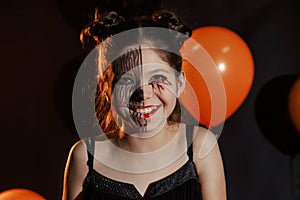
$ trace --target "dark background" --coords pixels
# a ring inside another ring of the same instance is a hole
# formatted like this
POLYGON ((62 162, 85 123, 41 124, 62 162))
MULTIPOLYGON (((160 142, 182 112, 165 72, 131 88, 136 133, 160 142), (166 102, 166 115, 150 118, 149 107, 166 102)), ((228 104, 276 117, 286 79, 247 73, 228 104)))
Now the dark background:
MULTIPOLYGON (((61 199, 64 168, 70 148, 79 139, 72 122, 71 103, 71 96, 73 81, 84 54, 79 41, 79 31, 88 19, 86 15, 98 1, 68 0, 57 1, 53 0, 10 0, 1 3, 0 14, 1 35, 0 40, 1 48, 0 87, 1 98, 0 121, 1 134, 0 145, 0 191, 12 188, 21 187, 33 190, 50 199, 61 199)), ((224 161, 229 200, 287 200, 300 199, 295 194, 296 183, 291 180, 300 170, 292 167, 300 147, 300 138, 290 121, 287 110, 287 97, 291 86, 299 75, 300 69, 299 49, 300 45, 300 0, 294 0, 185 0, 145 1, 131 0, 123 1, 111 0, 111 6, 125 15, 131 14, 143 6, 150 10, 158 7, 175 8, 186 23, 193 28, 210 25, 222 26, 238 33, 247 43, 253 54, 255 65, 255 77, 251 91, 243 104, 226 122, 219 142, 224 161)))

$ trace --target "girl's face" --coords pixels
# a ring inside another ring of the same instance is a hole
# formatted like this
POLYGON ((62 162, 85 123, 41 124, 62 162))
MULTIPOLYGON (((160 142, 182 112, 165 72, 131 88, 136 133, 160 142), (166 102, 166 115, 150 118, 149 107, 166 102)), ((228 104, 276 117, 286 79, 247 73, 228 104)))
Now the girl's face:
MULTIPOLYGON (((113 114, 117 123, 126 133, 131 135, 138 134, 139 137, 149 137, 155 134, 162 128, 175 107, 177 98, 183 89, 185 84, 185 78, 183 73, 179 74, 166 62, 161 59, 154 51, 145 49, 136 52, 140 52, 133 58, 138 63, 128 69, 128 63, 127 64, 127 71, 119 75, 114 85, 112 97, 113 107, 113 114)), ((132 59, 129 63, 133 64, 132 59)))

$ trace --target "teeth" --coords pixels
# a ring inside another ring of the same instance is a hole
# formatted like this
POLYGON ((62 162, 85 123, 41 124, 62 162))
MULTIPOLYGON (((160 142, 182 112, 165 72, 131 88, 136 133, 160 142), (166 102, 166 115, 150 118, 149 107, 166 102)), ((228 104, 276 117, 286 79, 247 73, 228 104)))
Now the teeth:
POLYGON ((143 114, 147 114, 151 112, 157 108, 158 107, 154 106, 152 107, 140 109, 138 108, 133 111, 134 110, 130 110, 131 114, 135 114, 138 118, 139 117, 143 114))
POLYGON ((136 114, 138 118, 141 118, 142 114, 140 113, 138 113, 136 114))
POLYGON ((136 112, 143 114, 149 113, 155 109, 156 108, 152 107, 150 108, 140 109, 136 109, 136 112))

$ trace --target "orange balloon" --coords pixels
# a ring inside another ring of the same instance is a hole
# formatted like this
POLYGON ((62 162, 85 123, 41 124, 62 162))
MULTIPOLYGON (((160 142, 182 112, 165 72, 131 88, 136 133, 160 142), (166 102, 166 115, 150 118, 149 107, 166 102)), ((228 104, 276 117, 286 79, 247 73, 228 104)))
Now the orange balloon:
POLYGON ((17 188, 13 189, 11 189, 4 191, 0 193, 0 200, 46 200, 46 199, 37 193, 27 189, 17 188))
POLYGON ((290 91, 288 105, 289 109, 289 113, 292 121, 296 129, 297 129, 300 135, 300 78, 296 80, 296 81, 293 85, 290 91))
MULTIPOLYGON (((209 26, 207 27, 203 27, 193 30, 192 39, 198 42, 206 51, 214 62, 214 66, 219 73, 223 81, 226 97, 226 111, 225 118, 220 112, 220 116, 212 117, 212 108, 217 103, 212 103, 211 95, 212 91, 204 80, 206 79, 206 74, 201 74, 197 73, 197 66, 194 66, 187 61, 183 61, 183 69, 186 73, 186 77, 197 97, 200 116, 195 112, 194 105, 191 101, 187 93, 183 93, 181 100, 186 109, 203 124, 209 126, 215 126, 223 122, 233 114, 240 106, 248 95, 252 85, 254 77, 254 61, 250 49, 242 38, 234 32, 226 28, 213 26, 209 26)), ((184 55, 191 54, 195 54, 195 48, 185 48, 185 44, 180 52, 184 55)))

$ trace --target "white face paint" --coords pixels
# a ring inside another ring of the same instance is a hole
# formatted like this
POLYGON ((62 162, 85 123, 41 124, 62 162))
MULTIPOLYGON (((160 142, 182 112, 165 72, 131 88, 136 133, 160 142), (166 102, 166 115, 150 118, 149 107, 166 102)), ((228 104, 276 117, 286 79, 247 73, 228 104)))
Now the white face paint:
MULTIPOLYGON (((176 73, 179 74, 164 61, 153 51, 144 49, 141 52, 140 58, 142 58, 142 65, 135 66, 131 67, 132 69, 119 76, 118 77, 114 87, 112 98, 113 106, 113 115, 119 126, 128 134, 135 135, 138 137, 151 137, 161 129, 174 109, 176 104, 177 82, 176 73)), ((136 61, 140 61, 140 59, 135 59, 136 61)))

